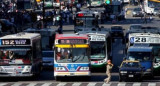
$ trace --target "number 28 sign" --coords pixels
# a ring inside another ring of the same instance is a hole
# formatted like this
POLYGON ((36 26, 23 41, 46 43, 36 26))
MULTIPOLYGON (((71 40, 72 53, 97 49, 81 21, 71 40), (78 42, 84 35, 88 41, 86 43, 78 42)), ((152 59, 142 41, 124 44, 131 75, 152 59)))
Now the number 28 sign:
POLYGON ((130 39, 130 43, 160 43, 160 38, 156 37, 131 37, 130 39))

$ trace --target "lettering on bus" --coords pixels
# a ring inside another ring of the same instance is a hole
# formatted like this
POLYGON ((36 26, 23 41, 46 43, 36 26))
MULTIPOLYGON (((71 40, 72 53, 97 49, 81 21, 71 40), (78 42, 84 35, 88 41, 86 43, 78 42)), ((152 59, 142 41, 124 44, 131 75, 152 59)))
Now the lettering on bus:
POLYGON ((90 41, 105 41, 105 37, 103 36, 99 36, 101 35, 97 36, 99 35, 90 35, 90 39, 91 37, 90 41))
POLYGON ((86 42, 86 40, 84 39, 61 39, 57 42, 60 44, 85 44, 86 42))
MULTIPOLYGON (((152 37, 136 37, 133 39, 134 43, 159 43, 160 42, 160 38, 152 37)), ((131 41, 131 40, 130 39, 130 41, 131 41)))
POLYGON ((1 39, 1 45, 30 45, 30 40, 28 39, 1 39))

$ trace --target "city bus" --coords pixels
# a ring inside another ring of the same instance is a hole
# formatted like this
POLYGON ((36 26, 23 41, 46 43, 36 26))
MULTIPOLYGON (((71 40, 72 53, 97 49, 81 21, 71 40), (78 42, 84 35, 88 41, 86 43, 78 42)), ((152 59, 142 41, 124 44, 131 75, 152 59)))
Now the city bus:
POLYGON ((18 33, 16 34, 8 35, 1 37, 0 38, 0 72, 0 77, 27 77, 38 76, 40 74, 42 62, 41 49, 41 36, 39 34, 33 33, 18 33))
MULTIPOLYGON (((136 60, 140 61, 140 63, 143 68, 143 76, 148 76, 152 78, 153 78, 153 70, 154 72, 153 66, 154 54, 153 56, 154 50, 153 52, 153 47, 152 47, 147 44, 143 44, 139 43, 140 44, 134 44, 134 45, 129 47, 128 50, 127 55, 127 59, 134 61, 136 60)), ((134 77, 133 75, 132 77, 134 77)))
POLYGON ((99 18, 100 20, 100 13, 97 11, 79 11, 81 12, 77 12, 74 17, 75 22, 74 23, 74 31, 75 33, 79 31, 82 31, 84 29, 89 29, 94 28, 99 25, 98 24, 97 22, 95 25, 95 23, 96 16, 99 16, 98 20, 99 18))
POLYGON ((42 44, 41 47, 42 45, 42 50, 52 50, 52 47, 54 44, 53 45, 55 37, 56 32, 55 34, 56 31, 54 29, 48 28, 39 29, 35 28, 29 28, 25 30, 24 31, 24 32, 33 33, 39 33, 41 36, 41 41, 42 39, 41 44, 42 44))
POLYGON ((83 34, 56 34, 54 49, 54 76, 56 80, 60 80, 63 77, 85 77, 89 78, 91 76, 90 67, 90 50, 89 39, 87 35, 83 34))
POLYGON ((91 68, 104 69, 105 71, 106 65, 108 63, 106 63, 108 59, 112 60, 112 50, 111 52, 112 48, 111 39, 110 35, 108 31, 98 31, 94 30, 96 31, 80 31, 79 34, 87 34, 89 37, 90 41, 91 55, 90 53, 91 64, 91 68))
POLYGON ((104 6, 105 0, 88 0, 87 6, 90 7, 100 7, 104 6))
POLYGON ((144 0, 143 7, 144 5, 144 11, 148 14, 153 14, 156 9, 159 9, 160 5, 160 1, 158 0, 144 0))
POLYGON ((135 34, 130 34, 129 36, 130 40, 130 44, 131 43, 133 44, 131 45, 140 43, 143 44, 149 44, 152 48, 153 46, 153 51, 154 51, 153 55, 155 59, 153 60, 154 62, 153 69, 154 67, 154 74, 156 74, 160 72, 160 34, 156 33, 158 34, 154 33, 133 33, 135 34))

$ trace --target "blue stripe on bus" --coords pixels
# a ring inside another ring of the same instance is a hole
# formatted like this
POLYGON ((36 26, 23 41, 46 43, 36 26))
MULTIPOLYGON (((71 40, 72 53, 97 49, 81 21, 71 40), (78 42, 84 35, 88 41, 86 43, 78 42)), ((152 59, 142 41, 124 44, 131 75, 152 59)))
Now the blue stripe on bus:
POLYGON ((76 72, 79 67, 90 67, 90 64, 87 63, 87 64, 79 64, 78 62, 77 64, 62 64, 62 63, 61 64, 54 64, 54 67, 67 67, 69 72, 76 72), (67 65, 67 66, 63 66, 63 65, 67 65), (62 64, 62 65, 61 64, 62 64))

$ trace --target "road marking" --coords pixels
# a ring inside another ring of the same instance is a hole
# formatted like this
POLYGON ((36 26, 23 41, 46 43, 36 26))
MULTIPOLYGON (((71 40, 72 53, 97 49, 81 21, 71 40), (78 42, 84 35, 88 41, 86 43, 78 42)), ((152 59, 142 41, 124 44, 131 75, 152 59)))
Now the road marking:
POLYGON ((73 84, 71 85, 73 86, 80 86, 81 83, 75 83, 73 84))
POLYGON ((49 86, 53 83, 46 83, 41 86, 49 86))
POLYGON ((125 83, 118 83, 118 85, 116 86, 125 86, 127 84, 125 83))
POLYGON ((10 86, 19 86, 24 83, 15 83, 12 85, 10 86))
POLYGON ((141 83, 134 83, 133 86, 141 86, 141 83))
POLYGON ((31 82, 33 83, 30 83, 26 86, 34 86, 38 83, 31 82))
POLYGON ((112 84, 109 83, 105 83, 101 86, 110 86, 112 84))
POLYGON ((86 86, 95 86, 96 83, 90 83, 86 86))
POLYGON ((66 83, 60 83, 56 86, 62 86, 66 85, 66 83))
POLYGON ((0 83, 0 86, 7 85, 9 83, 0 83))
POLYGON ((148 86, 156 86, 156 83, 149 83, 148 86))

